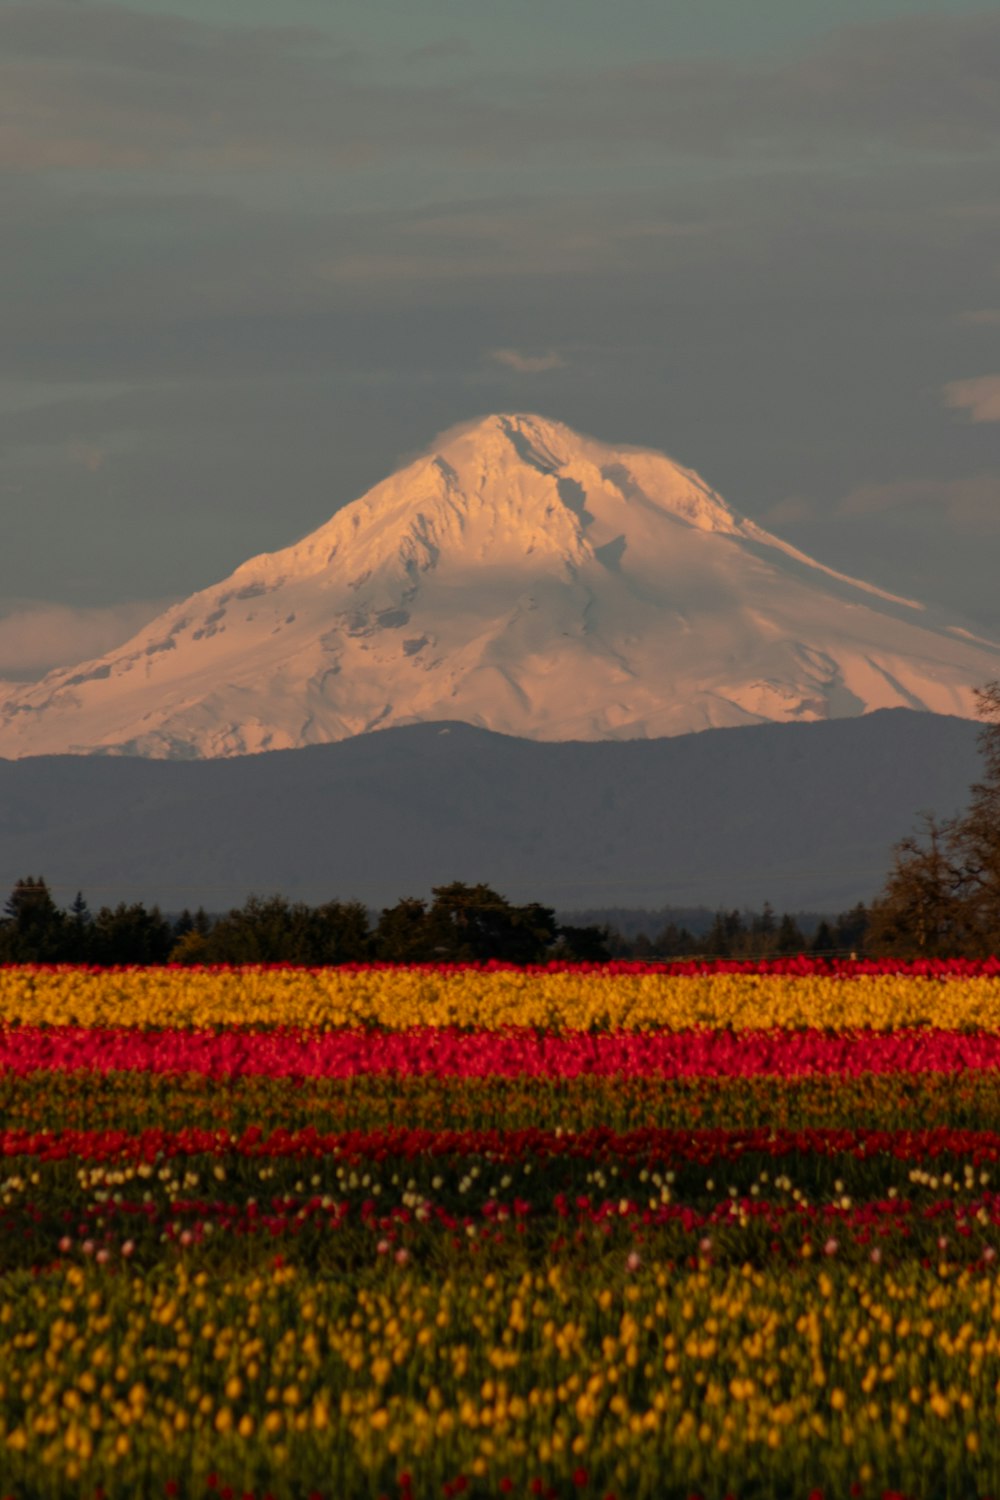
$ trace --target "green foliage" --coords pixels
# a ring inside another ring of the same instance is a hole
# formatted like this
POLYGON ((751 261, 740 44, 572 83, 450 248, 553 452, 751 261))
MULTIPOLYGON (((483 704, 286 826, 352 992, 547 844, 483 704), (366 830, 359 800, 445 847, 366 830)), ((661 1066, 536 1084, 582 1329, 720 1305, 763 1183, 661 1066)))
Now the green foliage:
POLYGON ((102 907, 85 934, 85 950, 89 961, 98 964, 160 964, 168 959, 174 940, 173 928, 155 906, 149 911, 140 903, 127 904, 121 903, 114 908, 102 907))
POLYGON ((170 955, 174 962, 243 964, 280 963, 319 965, 366 961, 372 956, 367 911, 361 903, 332 901, 314 909, 301 902, 291 903, 278 894, 265 898, 252 895, 242 907, 230 911, 207 930, 190 919, 170 955))
POLYGON ((416 898, 403 898, 392 907, 382 911, 374 933, 375 953, 381 961, 396 963, 411 963, 426 960, 428 953, 427 918, 427 904, 416 898))
POLYGON ((536 904, 516 907, 485 884, 469 886, 460 881, 433 889, 434 900, 425 918, 428 949, 427 957, 446 962, 472 962, 493 959, 516 963, 537 962, 548 956, 557 936, 554 911, 536 904))

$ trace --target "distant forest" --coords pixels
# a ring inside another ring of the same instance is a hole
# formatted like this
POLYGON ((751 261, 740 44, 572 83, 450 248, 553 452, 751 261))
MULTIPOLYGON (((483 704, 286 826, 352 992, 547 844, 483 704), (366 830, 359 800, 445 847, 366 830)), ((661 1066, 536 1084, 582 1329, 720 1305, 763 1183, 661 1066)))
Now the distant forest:
POLYGON ((924 814, 921 831, 896 845, 885 887, 870 908, 861 903, 836 917, 775 912, 767 903, 759 912, 666 908, 660 912, 613 910, 560 914, 540 904, 515 905, 487 885, 456 882, 434 888, 432 901, 407 897, 375 914, 359 902, 334 900, 314 907, 279 896, 252 897, 226 914, 184 911, 173 916, 139 903, 103 906, 93 914, 80 893, 66 911, 58 907, 43 877, 27 876, 16 883, 0 919, 0 962, 122 964, 287 962, 316 965, 362 962, 582 961, 679 959, 689 957, 753 959, 805 953, 830 956, 897 955, 902 958, 979 957, 1000 952, 1000 680, 976 691, 984 774, 971 788, 968 810, 944 823, 924 814))
POLYGON ((357 901, 335 901, 314 907, 279 896, 251 896, 242 906, 220 915, 199 910, 170 915, 140 902, 91 910, 81 892, 67 910, 58 907, 43 877, 28 876, 15 883, 0 920, 0 962, 75 963, 119 965, 288 962, 315 965, 366 962, 460 962, 498 960, 516 963, 705 957, 757 958, 806 952, 830 955, 864 951, 870 916, 863 904, 837 917, 778 915, 766 904, 760 912, 682 910, 564 914, 539 904, 515 905, 487 885, 456 882, 435 888, 431 902, 408 897, 376 914, 357 901))

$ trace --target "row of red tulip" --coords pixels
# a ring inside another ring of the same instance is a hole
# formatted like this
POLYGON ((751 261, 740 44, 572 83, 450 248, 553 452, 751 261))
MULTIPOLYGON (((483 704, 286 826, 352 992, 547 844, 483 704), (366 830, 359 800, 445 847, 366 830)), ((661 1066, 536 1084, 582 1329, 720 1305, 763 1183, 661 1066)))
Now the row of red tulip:
MULTIPOLYGON (((802 955, 753 960, 703 958, 663 961, 613 960, 601 963, 559 961, 523 965, 497 960, 480 962, 400 964, 378 961, 337 965, 341 973, 408 970, 433 974, 490 973, 643 975, 650 974, 688 975, 740 974, 861 977, 898 974, 926 978, 1000 977, 1000 956, 977 959, 826 958, 802 955)), ((168 964, 155 966, 182 974, 301 971, 322 974, 323 968, 287 963, 188 965, 168 964)), ((70 971, 97 974, 145 973, 150 965, 22 964, 0 964, 0 970, 40 975, 70 971)))
POLYGON ((889 1031, 853 1030, 833 1033, 816 1029, 743 1031, 701 1029, 635 1032, 547 1032, 525 1027, 496 1031, 469 1031, 454 1027, 423 1027, 394 1031, 354 1028, 305 1033, 287 1029, 249 1030, 96 1028, 23 1026, 0 1030, 0 1072, 24 1074, 42 1070, 193 1072, 213 1077, 249 1075, 345 1078, 376 1074, 472 1078, 496 1076, 577 1077, 585 1075, 680 1078, 881 1074, 1000 1070, 1000 1033, 915 1027, 889 1031))
POLYGON ((944 1127, 915 1130, 723 1128, 682 1130, 651 1127, 631 1130, 591 1129, 575 1132, 535 1129, 436 1130, 399 1128, 323 1133, 311 1127, 296 1130, 250 1128, 237 1135, 225 1130, 184 1129, 31 1131, 22 1129, 0 1130, 0 1156, 52 1161, 75 1159, 88 1162, 148 1163, 197 1156, 311 1160, 333 1155, 343 1162, 476 1156, 499 1162, 536 1161, 554 1156, 595 1162, 653 1163, 734 1161, 751 1154, 773 1158, 850 1156, 866 1162, 879 1155, 903 1162, 931 1162, 954 1156, 977 1166, 1000 1162, 1000 1132, 944 1127))

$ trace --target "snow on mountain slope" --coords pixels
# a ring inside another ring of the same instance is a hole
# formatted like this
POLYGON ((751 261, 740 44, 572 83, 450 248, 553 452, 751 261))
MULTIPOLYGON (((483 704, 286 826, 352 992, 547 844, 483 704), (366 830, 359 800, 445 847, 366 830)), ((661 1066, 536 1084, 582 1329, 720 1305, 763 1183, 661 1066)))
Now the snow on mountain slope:
POLYGON ((654 451, 612 448, 534 415, 497 415, 463 426, 292 547, 248 560, 225 581, 168 610, 117 651, 0 696, 0 756, 107 752, 173 758, 214 757, 333 741, 388 725, 449 718, 541 741, 650 737, 756 722, 826 719, 900 706, 970 716, 973 687, 1000 674, 1000 647, 933 619, 922 606, 827 569, 737 514, 695 474, 654 451))

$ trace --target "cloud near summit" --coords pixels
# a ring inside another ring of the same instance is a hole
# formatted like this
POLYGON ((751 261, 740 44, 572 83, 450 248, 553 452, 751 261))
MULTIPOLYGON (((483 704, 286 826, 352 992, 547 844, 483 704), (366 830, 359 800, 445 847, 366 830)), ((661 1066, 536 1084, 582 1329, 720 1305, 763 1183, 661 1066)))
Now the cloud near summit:
POLYGON ((502 347, 487 351, 487 359, 494 364, 502 366, 518 373, 527 374, 541 373, 565 367, 568 361, 555 351, 537 354, 524 353, 516 349, 502 347))

